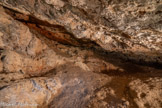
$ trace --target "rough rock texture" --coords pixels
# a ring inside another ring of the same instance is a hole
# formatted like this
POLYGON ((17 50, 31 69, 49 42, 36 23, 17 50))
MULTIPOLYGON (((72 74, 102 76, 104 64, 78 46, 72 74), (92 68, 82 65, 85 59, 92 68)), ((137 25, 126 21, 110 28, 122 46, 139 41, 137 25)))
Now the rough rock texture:
POLYGON ((14 20, 8 15, 4 13, 2 7, 1 9, 1 14, 0 18, 1 22, 0 21, 1 38, 1 55, 4 67, 3 65, 4 72, 5 71, 9 73, 10 72, 17 72, 21 70, 23 73, 27 73, 28 74, 31 72, 35 73, 35 72, 39 73, 44 71, 44 72, 49 70, 49 69, 55 65, 63 62, 62 58, 60 59, 56 59, 60 57, 58 56, 56 56, 54 52, 50 49, 49 50, 48 46, 30 32, 29 28, 25 26, 21 23, 14 20))
POLYGON ((15 108, 97 108, 161 108, 162 106, 162 48, 162 0, 86 0, 0 0, 0 108, 4 108, 8 107, 15 108))
POLYGON ((26 80, 16 83, 12 85, 1 90, 0 94, 2 98, 0 100, 2 105, 2 101, 5 107, 6 106, 7 106, 7 103, 10 104, 13 104, 13 107, 17 107, 20 108, 26 106, 24 107, 35 107, 42 106, 42 107, 50 103, 52 97, 57 94, 62 85, 61 84, 58 79, 52 78, 33 78, 35 79, 26 80), (25 105, 23 106, 23 104, 27 104, 25 105))
POLYGON ((162 107, 161 99, 162 95, 162 83, 161 85, 162 79, 158 78, 151 78, 147 80, 143 82, 144 81, 138 80, 140 79, 131 82, 130 84, 130 88, 136 92, 137 96, 138 97, 134 99, 138 106, 138 107, 147 108, 149 107, 158 108, 162 107))
POLYGON ((161 63, 162 59, 162 36, 161 38, 162 26, 161 22, 162 14, 162 0, 151 0, 147 1, 139 0, 130 0, 132 1, 126 0, 122 1, 118 0, 88 0, 90 1, 82 0, 30 0, 32 1, 26 0, 1 0, 0 3, 1 4, 6 7, 27 15, 32 15, 32 16, 41 20, 46 21, 51 24, 58 25, 65 27, 70 33, 74 34, 75 37, 85 39, 89 39, 94 41, 98 44, 104 49, 109 52, 118 52, 127 56, 126 58, 132 59, 138 61, 140 60, 148 62, 156 62, 161 63))
MULTIPOLYGON (((1 79, 5 81, 12 80, 16 80, 30 76, 36 75, 40 75, 52 69, 56 66, 64 63, 64 58, 61 58, 58 56, 56 54, 53 50, 49 49, 48 46, 30 32, 28 27, 25 26, 21 23, 14 20, 8 15, 6 14, 2 8, 0 8, 0 14, 1 12, 0 18, 1 22, 0 23, 0 28, 1 38, 0 36, 1 43, 1 47, 0 45, 1 53, 0 51, 1 57, 1 72, 3 71, 5 73, 1 73, 1 79)), ((3 84, 0 85, 3 86, 3 84)))

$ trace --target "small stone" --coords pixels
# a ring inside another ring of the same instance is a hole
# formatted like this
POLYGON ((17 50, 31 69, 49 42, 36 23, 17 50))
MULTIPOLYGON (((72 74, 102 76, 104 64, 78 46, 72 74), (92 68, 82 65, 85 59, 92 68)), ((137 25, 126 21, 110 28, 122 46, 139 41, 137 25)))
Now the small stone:
POLYGON ((46 3, 49 4, 53 5, 59 8, 61 8, 66 4, 61 0, 45 0, 46 3))

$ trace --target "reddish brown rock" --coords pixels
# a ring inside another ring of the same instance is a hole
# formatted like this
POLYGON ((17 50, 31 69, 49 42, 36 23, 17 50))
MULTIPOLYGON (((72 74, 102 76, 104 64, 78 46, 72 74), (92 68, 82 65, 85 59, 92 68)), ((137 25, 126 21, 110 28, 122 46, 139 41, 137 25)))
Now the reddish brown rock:
POLYGON ((118 52, 127 56, 126 59, 130 59, 136 61, 152 62, 156 62, 161 64, 162 58, 161 60, 162 50, 161 52, 162 47, 160 43, 162 42, 161 35, 162 30, 161 19, 161 8, 162 2, 157 0, 153 1, 152 0, 146 1, 127 1, 129 0, 120 1, 92 0, 88 1, 82 0, 59 0, 55 1, 51 0, 47 0, 44 2, 33 0, 31 2, 24 0, 26 1, 15 0, 14 2, 11 0, 2 0, 0 3, 3 6, 8 8, 19 12, 26 15, 29 15, 38 19, 49 23, 49 25, 58 25, 63 27, 77 38, 82 39, 86 39, 94 41, 98 44, 105 50, 109 52, 113 51, 114 52, 118 52))
POLYGON ((34 0, 1 0, 0 3, 1 7, 0 8, 0 107, 9 107, 13 108, 17 107, 36 108, 88 108, 108 108, 112 107, 127 108, 146 107, 157 108, 161 108, 161 96, 162 74, 161 65, 162 61, 161 14, 161 6, 162 2, 157 0, 148 0, 130 1, 126 0, 122 1, 116 0, 34 0))

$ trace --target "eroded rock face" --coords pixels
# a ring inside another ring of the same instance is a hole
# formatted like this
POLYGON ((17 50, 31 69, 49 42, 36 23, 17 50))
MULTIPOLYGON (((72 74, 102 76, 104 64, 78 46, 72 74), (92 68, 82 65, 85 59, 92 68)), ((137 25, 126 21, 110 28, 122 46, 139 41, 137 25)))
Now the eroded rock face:
POLYGON ((161 42, 162 44, 161 31, 162 31, 161 18, 162 17, 161 12, 162 2, 158 0, 154 0, 144 1, 142 0, 138 1, 134 0, 132 1, 124 0, 125 1, 111 0, 108 1, 104 0, 92 0, 88 1, 84 0, 47 0, 43 1, 37 0, 39 1, 33 0, 29 1, 27 0, 23 1, 17 0, 14 1, 10 0, 2 0, 0 3, 4 6, 11 9, 18 11, 23 14, 32 15, 37 18, 48 22, 51 24, 57 24, 65 27, 68 31, 72 33, 78 38, 84 38, 89 39, 94 41, 98 44, 104 49, 108 51, 120 52, 121 53, 126 54, 128 59, 138 60, 142 59, 144 61, 148 62, 152 61, 156 62, 161 63, 162 59, 161 54, 162 56, 162 47, 161 42))
POLYGON ((140 80, 139 79, 131 82, 130 84, 130 88, 136 92, 137 96, 138 97, 134 99, 138 106, 139 107, 147 108, 148 107, 160 108, 161 106, 161 101, 160 103, 162 94, 161 88, 162 86, 161 81, 162 83, 161 78, 149 78, 151 79, 147 79, 145 82, 140 80))
POLYGON ((20 108, 26 106, 24 107, 31 108, 31 107, 33 108, 41 106, 45 106, 50 103, 51 100, 54 95, 56 95, 61 87, 62 86, 60 82, 57 78, 33 78, 35 79, 26 80, 16 83, 12 85, 1 90, 0 95, 4 98, 0 98, 1 103, 3 103, 5 107, 6 106, 7 106, 7 103, 10 104, 13 104, 13 107, 17 107, 20 108))
POLYGON ((161 9, 162 1, 154 0, 140 0, 138 1, 134 0, 130 1, 126 0, 122 1, 116 0, 13 0, 0 0, 0 85, 0 107, 24 108, 99 108, 109 108, 113 107, 126 108, 150 108, 161 108, 162 102, 161 100, 162 94, 161 90, 162 86, 162 72, 161 68, 162 58, 162 24, 161 26, 162 13, 161 9), (133 64, 135 60, 137 64, 133 64), (143 63, 146 65, 138 65, 143 63))
MULTIPOLYGON (((0 36, 1 44, 0 49, 1 59, 0 66, 1 74, 0 78, 4 80, 3 83, 5 83, 5 81, 16 80, 24 78, 29 76, 33 76, 37 75, 38 76, 54 68, 54 67, 64 63, 64 58, 59 58, 61 57, 57 56, 55 52, 49 48, 46 44, 36 37, 36 35, 32 33, 31 32, 28 27, 21 23, 16 21, 4 12, 3 8, 0 8, 1 15, 0 17, 1 21, 0 24, 0 28, 1 38, 0 36)), ((3 86, 3 85, 4 84, 0 85, 3 86)))
POLYGON ((119 84, 115 84, 119 87, 111 86, 111 82, 110 82, 108 87, 104 87, 98 91, 94 94, 94 98, 91 101, 89 105, 89 108, 108 108, 112 107, 127 108, 149 108, 147 107, 156 108, 160 108, 161 106, 161 94, 162 96, 161 90, 160 88, 162 87, 161 82, 161 78, 157 77, 153 78, 149 78, 144 80, 138 79, 130 81, 123 78, 122 79, 119 77, 120 82, 118 82, 119 84), (123 88, 120 84, 126 84, 127 88, 123 88), (122 93, 123 91, 123 95, 122 93), (125 82, 126 81, 128 82, 125 82), (124 82, 126 83, 123 83, 124 82), (123 89, 125 90, 122 90, 123 89))
POLYGON ((90 97, 94 90, 102 86, 107 82, 111 80, 111 78, 105 78, 105 75, 98 75, 94 73, 90 72, 91 71, 88 66, 84 64, 82 58, 78 57, 75 61, 73 57, 69 58, 58 55, 52 47, 51 49, 50 43, 47 44, 46 41, 42 41, 42 38, 38 38, 40 34, 35 32, 30 29, 26 25, 15 20, 12 17, 5 13, 4 9, 1 6, 1 14, 0 18, 1 20, 0 24, 1 42, 1 52, 0 70, 1 74, 0 79, 1 86, 0 87, 0 107, 4 107, 9 106, 21 108, 22 107, 30 108, 41 107, 64 107, 68 105, 70 107, 76 106, 76 107, 80 106, 85 107, 88 101, 89 101, 90 97), (65 65, 65 66, 58 68, 60 65, 65 65), (57 102, 57 105, 53 104, 57 102), (55 67, 57 66, 57 71, 55 67), (61 102, 64 101, 64 104, 61 102), (55 77, 54 75, 57 73, 55 77), (73 101, 76 100, 76 102, 73 101))
POLYGON ((4 71, 9 72, 17 72, 21 70, 25 73, 33 71, 34 72, 38 72, 48 68, 49 66, 49 69, 48 70, 56 64, 63 63, 63 60, 59 59, 61 60, 58 61, 57 57, 59 58, 59 56, 54 56, 56 54, 52 50, 48 48, 48 46, 39 39, 32 33, 31 32, 28 27, 27 27, 23 24, 12 19, 11 17, 4 13, 3 9, 1 7, 1 17, 0 15, 1 20, 0 24, 1 36, 1 57, 4 64, 4 71), (27 69, 22 69, 25 68, 27 69), (47 62, 48 60, 48 64, 47 62))

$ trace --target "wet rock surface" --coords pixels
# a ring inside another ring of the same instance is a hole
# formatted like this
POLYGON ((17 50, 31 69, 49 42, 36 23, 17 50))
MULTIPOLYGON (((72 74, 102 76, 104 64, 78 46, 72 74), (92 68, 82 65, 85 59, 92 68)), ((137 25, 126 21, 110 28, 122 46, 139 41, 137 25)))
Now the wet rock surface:
POLYGON ((130 1, 126 0, 122 1, 118 0, 22 0, 0 0, 0 107, 4 108, 8 107, 15 108, 86 108, 162 108, 162 34, 162 27, 161 23, 162 15, 161 0, 148 0, 150 1, 136 0, 130 1))

